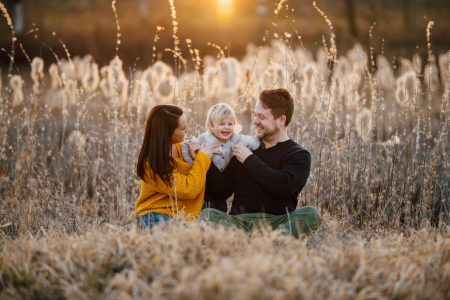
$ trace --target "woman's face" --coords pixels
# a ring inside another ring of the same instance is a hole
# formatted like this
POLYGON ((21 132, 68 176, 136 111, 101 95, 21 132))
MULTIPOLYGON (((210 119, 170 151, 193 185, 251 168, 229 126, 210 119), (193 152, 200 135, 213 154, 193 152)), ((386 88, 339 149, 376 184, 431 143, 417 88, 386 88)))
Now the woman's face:
POLYGON ((180 116, 178 120, 178 126, 174 131, 172 135, 172 144, 179 143, 184 141, 187 128, 186 119, 185 115, 184 114, 180 116))

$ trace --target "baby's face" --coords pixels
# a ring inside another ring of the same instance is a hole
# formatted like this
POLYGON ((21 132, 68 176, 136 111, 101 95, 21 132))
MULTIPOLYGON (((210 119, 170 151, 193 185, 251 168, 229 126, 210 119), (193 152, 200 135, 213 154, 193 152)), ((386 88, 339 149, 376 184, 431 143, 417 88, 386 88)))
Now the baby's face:
POLYGON ((235 120, 234 116, 230 116, 226 118, 215 123, 213 129, 213 134, 219 141, 224 142, 225 142, 234 134, 235 120))

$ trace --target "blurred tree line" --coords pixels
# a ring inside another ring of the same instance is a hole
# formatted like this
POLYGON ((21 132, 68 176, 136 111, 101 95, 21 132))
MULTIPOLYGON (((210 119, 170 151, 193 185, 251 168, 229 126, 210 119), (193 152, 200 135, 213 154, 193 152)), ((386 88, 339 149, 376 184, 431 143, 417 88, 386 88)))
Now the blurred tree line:
MULTIPOLYGON (((287 0, 280 11, 274 12, 280 0, 234 0, 231 15, 223 16, 217 0, 175 0, 180 42, 185 57, 190 59, 185 40, 189 38, 202 55, 217 55, 218 50, 208 42, 224 48, 225 55, 243 56, 248 43, 259 44, 270 41, 274 35, 283 36, 285 32, 293 33, 287 41, 295 45, 301 43, 311 51, 322 45, 322 36, 328 37, 330 31, 324 19, 315 9, 310 0, 287 0)), ((390 58, 401 56, 411 56, 414 52, 426 56, 426 27, 429 20, 436 22, 432 32, 432 47, 436 53, 450 49, 450 20, 448 16, 450 0, 386 0, 368 1, 346 0, 318 0, 317 4, 332 22, 337 39, 338 51, 344 51, 358 41, 366 47, 372 46, 376 54, 383 52, 390 58), (371 39, 368 32, 375 22, 371 39)), ((66 55, 61 42, 64 42, 72 55, 92 54, 99 63, 104 64, 114 57, 117 31, 110 0, 2 0, 13 20, 18 41, 23 47, 16 47, 15 58, 17 65, 26 63, 25 51, 30 57, 41 56, 50 61, 66 55)), ((122 37, 118 55, 129 65, 145 66, 151 63, 155 56, 170 63, 173 55, 166 48, 173 48, 172 25, 169 2, 165 0, 118 0, 116 4, 122 37), (156 35, 156 52, 152 50, 156 35), (157 26, 165 27, 157 34, 157 26)), ((11 45, 11 34, 4 17, 0 22, 0 62, 2 66, 9 64, 8 53, 11 45)))

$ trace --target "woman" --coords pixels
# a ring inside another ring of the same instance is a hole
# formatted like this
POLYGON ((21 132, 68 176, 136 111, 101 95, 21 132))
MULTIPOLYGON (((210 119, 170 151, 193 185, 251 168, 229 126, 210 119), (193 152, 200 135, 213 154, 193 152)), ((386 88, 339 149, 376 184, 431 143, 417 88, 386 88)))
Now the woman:
POLYGON ((188 218, 197 217, 201 211, 204 198, 206 175, 211 163, 211 158, 217 145, 207 146, 196 144, 191 144, 190 151, 194 161, 192 165, 184 161, 181 154, 181 145, 185 138, 186 126, 186 119, 181 108, 174 105, 156 105, 150 112, 147 119, 144 137, 137 165, 137 173, 141 180, 141 192, 135 206, 135 214, 141 227, 151 227, 159 222, 165 222, 171 218, 182 214, 188 218))

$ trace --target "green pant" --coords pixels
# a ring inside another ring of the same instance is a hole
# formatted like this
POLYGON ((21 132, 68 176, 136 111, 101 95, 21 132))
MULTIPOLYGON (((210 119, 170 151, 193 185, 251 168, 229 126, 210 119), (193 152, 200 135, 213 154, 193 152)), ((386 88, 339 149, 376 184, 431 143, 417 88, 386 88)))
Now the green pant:
POLYGON ((318 228, 321 222, 321 218, 317 209, 311 206, 305 206, 288 213, 281 215, 275 215, 264 213, 247 213, 235 215, 231 215, 227 214, 222 211, 212 208, 207 208, 203 210, 199 219, 223 225, 227 227, 236 227, 246 231, 250 231, 254 228, 261 225, 267 225, 275 229, 279 229, 283 232, 288 233, 296 237, 302 234, 309 234, 318 228))

